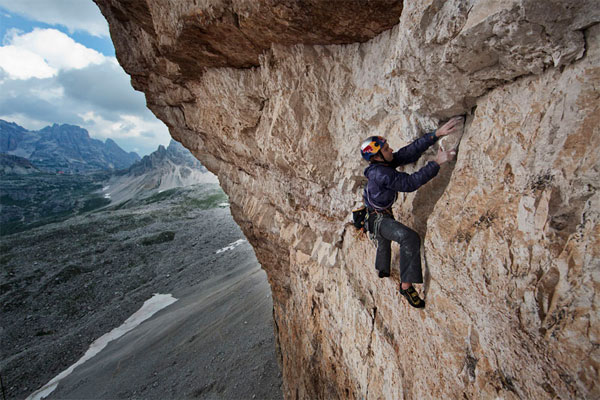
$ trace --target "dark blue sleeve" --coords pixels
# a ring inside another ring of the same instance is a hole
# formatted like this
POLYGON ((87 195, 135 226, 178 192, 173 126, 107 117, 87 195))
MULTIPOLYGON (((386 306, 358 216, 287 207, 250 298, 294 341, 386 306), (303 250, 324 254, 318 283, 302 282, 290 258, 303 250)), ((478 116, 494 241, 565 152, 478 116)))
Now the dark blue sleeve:
POLYGON ((435 131, 426 134, 416 140, 410 144, 400 149, 393 154, 394 159, 393 166, 395 167, 415 162, 419 159, 423 152, 424 152, 439 139, 435 135, 435 131))
POLYGON ((440 167, 435 161, 430 161, 418 171, 412 174, 408 174, 403 172, 393 171, 393 174, 388 175, 385 183, 385 187, 390 190, 393 190, 397 192, 413 192, 437 175, 439 171, 440 167))

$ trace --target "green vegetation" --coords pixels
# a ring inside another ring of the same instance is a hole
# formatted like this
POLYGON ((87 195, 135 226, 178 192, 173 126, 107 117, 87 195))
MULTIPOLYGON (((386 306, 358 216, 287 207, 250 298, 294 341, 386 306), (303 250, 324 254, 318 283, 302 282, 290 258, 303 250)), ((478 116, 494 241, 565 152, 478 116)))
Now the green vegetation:
POLYGON ((110 210, 118 210, 129 209, 140 206, 166 202, 168 202, 179 207, 176 212, 179 214, 195 209, 204 210, 218 207, 220 204, 228 202, 228 197, 217 184, 201 184, 193 186, 174 188, 159 193, 155 193, 147 197, 138 199, 131 199, 110 207, 110 210))
POLYGON ((0 265, 4 266, 4 265, 8 264, 13 257, 13 255, 9 254, 4 254, 0 256, 0 265))
POLYGON ((143 238, 141 242, 141 244, 146 246, 151 245, 163 243, 171 241, 173 241, 175 237, 175 232, 173 231, 165 231, 155 235, 143 238))
MULTIPOLYGON (((110 207, 111 200, 103 197, 100 191, 109 174, 79 175, 36 173, 28 175, 3 175, 0 181, 0 236, 7 235, 28 230, 51 223, 61 222, 74 216, 105 210, 114 211, 147 206, 160 203, 167 203, 172 206, 172 217, 181 216, 190 211, 211 209, 228 202, 227 196, 217 184, 202 184, 171 189, 145 197, 134 198, 110 207)), ((132 229, 139 225, 140 221, 131 221, 132 229)), ((153 222, 158 216, 148 215, 153 222)), ((128 225, 127 221, 123 221, 122 227, 128 225)))
POLYGON ((97 193, 102 187, 101 182, 109 176, 105 173, 89 175, 80 175, 35 173, 27 175, 3 175, 0 181, 0 205, 1 209, 0 218, 0 235, 6 235, 23 231, 51 223, 60 222, 75 215, 88 212, 107 205, 111 201, 102 197, 97 193))
POLYGON ((219 206, 219 204, 228 202, 228 198, 226 194, 221 190, 207 194, 205 197, 201 198, 188 197, 182 202, 182 206, 189 208, 206 209, 215 208, 219 206))
POLYGON ((172 189, 163 191, 155 194, 143 200, 143 204, 150 204, 162 201, 170 198, 175 196, 179 192, 178 188, 174 188, 172 189))
POLYGON ((23 206, 26 202, 27 201, 22 201, 16 200, 7 195, 0 195, 0 205, 5 206, 23 206))
POLYGON ((112 210, 128 209, 132 202, 131 200, 127 200, 115 206, 110 207, 111 211, 112 210))
POLYGON ((48 224, 52 223, 61 222, 71 217, 74 213, 70 211, 65 211, 50 215, 49 217, 39 219, 29 223, 22 221, 15 221, 3 222, 0 226, 0 236, 7 235, 24 231, 48 224))
POLYGON ((81 274, 87 272, 86 270, 78 266, 73 265, 69 265, 62 269, 54 278, 57 283, 63 283, 75 277, 76 276, 81 274))
POLYGON ((56 332, 52 330, 45 330, 43 329, 35 333, 35 336, 42 336, 55 334, 56 332))
POLYGON ((102 197, 96 196, 98 197, 93 197, 85 200, 82 208, 83 209, 79 210, 79 214, 95 210, 96 209, 109 205, 111 203, 110 199, 109 199, 102 197))

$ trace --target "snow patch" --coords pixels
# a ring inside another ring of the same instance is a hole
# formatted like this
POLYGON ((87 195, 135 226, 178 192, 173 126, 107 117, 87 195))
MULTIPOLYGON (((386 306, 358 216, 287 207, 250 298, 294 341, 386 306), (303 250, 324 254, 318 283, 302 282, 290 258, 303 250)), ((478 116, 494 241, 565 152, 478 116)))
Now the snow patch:
POLYGON ((109 199, 111 199, 111 195, 110 193, 106 193, 105 195, 104 193, 104 198, 109 199))
POLYGON ((133 329, 160 310, 177 301, 171 294, 155 294, 153 297, 146 301, 140 309, 126 320, 122 325, 116 328, 94 341, 83 357, 70 367, 58 375, 40 389, 29 396, 26 400, 40 400, 48 396, 51 392, 55 390, 60 380, 69 375, 75 368, 94 356, 107 346, 108 343, 118 338, 133 329))
POLYGON ((239 240, 238 240, 221 249, 217 250, 215 254, 219 254, 226 251, 231 250, 243 243, 247 241, 245 240, 241 239, 239 240))

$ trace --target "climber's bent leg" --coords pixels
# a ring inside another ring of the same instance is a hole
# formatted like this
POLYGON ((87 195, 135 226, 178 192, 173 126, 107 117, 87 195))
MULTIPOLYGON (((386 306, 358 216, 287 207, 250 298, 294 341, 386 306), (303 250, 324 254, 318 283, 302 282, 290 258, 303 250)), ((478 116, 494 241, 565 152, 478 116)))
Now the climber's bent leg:
POLYGON ((423 283, 420 253, 420 237, 415 231, 400 223, 391 218, 384 218, 381 224, 379 233, 383 238, 395 241, 400 244, 400 272, 401 282, 408 283, 423 283))

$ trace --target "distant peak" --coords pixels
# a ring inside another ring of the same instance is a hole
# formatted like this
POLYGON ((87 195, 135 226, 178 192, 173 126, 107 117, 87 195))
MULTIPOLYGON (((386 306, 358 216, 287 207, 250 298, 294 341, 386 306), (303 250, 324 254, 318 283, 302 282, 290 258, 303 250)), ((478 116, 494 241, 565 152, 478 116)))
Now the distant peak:
POLYGON ((124 151, 113 139, 109 138, 107 138, 104 143, 105 146, 109 148, 114 148, 114 149, 118 148, 120 151, 124 151))
POLYGON ((168 150, 171 151, 182 152, 180 151, 186 152, 188 151, 181 143, 176 141, 173 139, 171 139, 169 144, 168 146, 168 150))
POLYGON ((21 131, 27 131, 27 129, 19 125, 14 122, 10 122, 2 119, 0 119, 0 127, 9 128, 15 129, 21 131))
POLYGON ((84 138, 90 138, 89 132, 85 129, 81 127, 75 125, 65 124, 60 124, 54 123, 53 125, 43 128, 38 132, 45 133, 55 135, 65 135, 74 136, 84 138))

